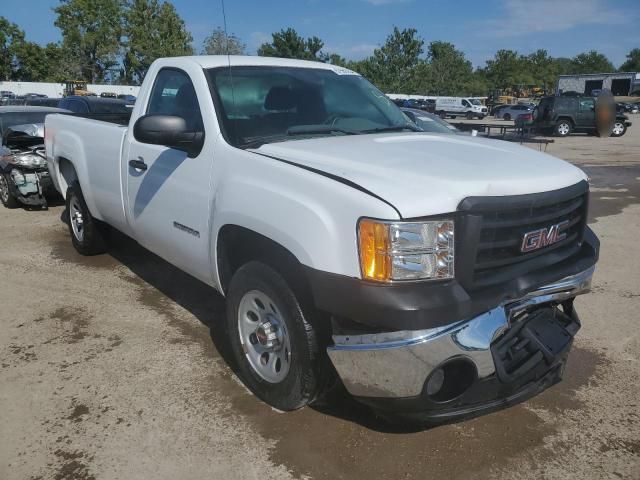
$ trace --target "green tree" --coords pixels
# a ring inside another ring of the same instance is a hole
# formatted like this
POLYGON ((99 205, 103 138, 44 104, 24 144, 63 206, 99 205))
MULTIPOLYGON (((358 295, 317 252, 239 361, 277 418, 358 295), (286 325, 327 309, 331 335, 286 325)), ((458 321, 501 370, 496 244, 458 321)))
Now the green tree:
POLYGON ((640 72, 640 48, 633 48, 626 57, 628 59, 620 66, 620 71, 625 72, 640 72))
POLYGON ((16 53, 21 47, 25 40, 24 32, 15 24, 9 21, 4 17, 0 16, 0 79, 7 81, 15 79, 16 67, 16 53))
POLYGON ((464 53, 456 49, 454 45, 447 42, 435 41, 430 43, 427 54, 427 61, 429 65, 427 77, 428 83, 428 92, 437 95, 457 95, 465 92, 473 75, 473 68, 471 63, 465 57, 464 53))
POLYGON ((393 31, 387 38, 384 45, 374 51, 373 55, 362 64, 364 72, 360 72, 384 92, 391 93, 405 93, 415 86, 414 77, 415 73, 422 61, 420 57, 423 52, 424 41, 418 36, 416 29, 406 29, 400 30, 395 26, 393 31))
POLYGON ((559 66, 553 57, 549 56, 548 52, 542 48, 526 56, 527 67, 531 74, 532 78, 532 84, 549 89, 555 85, 559 71, 559 66))
POLYGON ((244 55, 246 52, 246 45, 238 37, 233 34, 227 35, 223 29, 218 27, 204 40, 201 54, 206 55, 244 55))
POLYGON ((272 34, 272 41, 264 43, 258 49, 258 55, 263 56, 289 58, 322 61, 327 61, 328 55, 322 52, 325 43, 319 38, 314 36, 306 39, 300 36, 295 29, 289 28, 272 34))
POLYGON ((103 79, 107 71, 117 64, 117 55, 119 50, 122 33, 124 6, 124 0, 61 0, 60 5, 53 10, 58 15, 54 23, 61 30, 63 39, 62 44, 69 56, 71 71, 88 81, 95 82, 103 79))
POLYGON ((607 73, 614 72, 615 68, 609 59, 605 55, 593 50, 578 55, 572 59, 573 67, 573 71, 569 73, 577 74, 600 73, 607 73))
POLYGON ((485 70, 487 79, 492 87, 504 89, 520 84, 529 84, 533 82, 530 74, 527 70, 527 61, 526 57, 521 56, 515 51, 502 49, 497 52, 493 59, 487 61, 485 70))
POLYGON ((141 83, 152 62, 158 58, 193 54, 192 41, 192 36, 186 29, 184 21, 179 15, 171 3, 154 0, 133 0, 124 14, 124 31, 125 39, 122 43, 124 53, 122 61, 123 67, 122 78, 129 83, 141 83))
POLYGON ((45 53, 45 49, 33 42, 29 42, 25 41, 17 46, 15 54, 15 69, 14 78, 23 81, 44 81, 48 76, 48 60, 45 53))

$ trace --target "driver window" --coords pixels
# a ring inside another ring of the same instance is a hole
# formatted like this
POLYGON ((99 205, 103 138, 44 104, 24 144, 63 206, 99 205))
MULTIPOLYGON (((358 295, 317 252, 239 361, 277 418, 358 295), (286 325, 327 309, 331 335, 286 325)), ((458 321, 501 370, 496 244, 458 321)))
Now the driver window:
POLYGON ((580 100, 580 110, 583 111, 593 111, 595 108, 595 103, 593 99, 584 99, 580 100))
POLYGON ((163 69, 157 75, 147 110, 147 114, 158 114, 179 116, 185 119, 188 128, 192 131, 204 131, 202 118, 195 90, 191 81, 187 74, 181 71, 173 69, 163 69))
POLYGON ((471 105, 465 100, 463 100, 462 103, 464 107, 468 107, 471 105))

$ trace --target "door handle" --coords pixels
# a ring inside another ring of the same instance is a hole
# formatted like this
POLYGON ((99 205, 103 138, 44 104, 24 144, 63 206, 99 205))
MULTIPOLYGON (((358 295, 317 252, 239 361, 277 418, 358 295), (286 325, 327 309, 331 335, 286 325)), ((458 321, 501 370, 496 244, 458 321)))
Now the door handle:
POLYGON ((143 171, 146 171, 148 167, 144 160, 140 159, 133 159, 129 161, 129 166, 135 169, 143 171))

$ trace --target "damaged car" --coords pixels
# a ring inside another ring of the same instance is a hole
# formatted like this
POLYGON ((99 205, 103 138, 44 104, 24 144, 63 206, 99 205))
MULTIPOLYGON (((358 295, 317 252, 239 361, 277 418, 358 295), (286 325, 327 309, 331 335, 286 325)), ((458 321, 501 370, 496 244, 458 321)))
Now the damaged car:
POLYGON ((16 208, 22 205, 32 207, 47 208, 47 196, 56 194, 49 176, 44 149, 44 119, 48 113, 66 113, 66 110, 55 108, 31 107, 0 107, 0 133, 2 140, 2 145, 0 149, 0 200, 6 208, 16 208))

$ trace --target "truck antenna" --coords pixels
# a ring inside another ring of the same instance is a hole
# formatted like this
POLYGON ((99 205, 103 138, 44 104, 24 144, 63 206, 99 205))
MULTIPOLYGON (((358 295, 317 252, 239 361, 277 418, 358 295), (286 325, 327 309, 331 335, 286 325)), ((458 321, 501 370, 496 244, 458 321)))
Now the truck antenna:
MULTIPOLYGON (((225 1, 221 0, 222 13, 223 17, 223 21, 225 37, 225 48, 227 56, 229 76, 231 89, 232 100, 233 110, 235 111, 236 107, 234 87, 233 77, 231 65, 230 55, 229 40, 225 7, 225 1)), ((235 126, 235 122, 232 122, 233 128, 234 130, 233 135, 234 139, 236 137, 235 126)))

